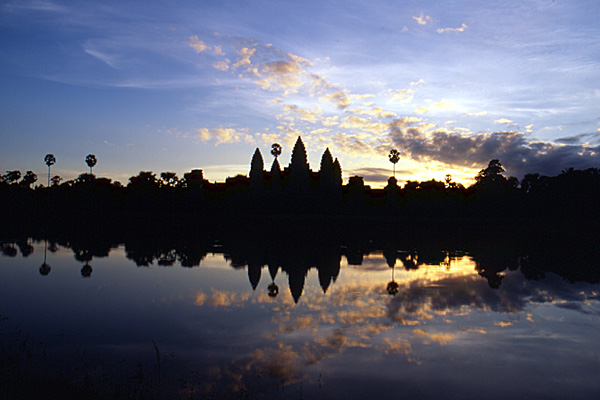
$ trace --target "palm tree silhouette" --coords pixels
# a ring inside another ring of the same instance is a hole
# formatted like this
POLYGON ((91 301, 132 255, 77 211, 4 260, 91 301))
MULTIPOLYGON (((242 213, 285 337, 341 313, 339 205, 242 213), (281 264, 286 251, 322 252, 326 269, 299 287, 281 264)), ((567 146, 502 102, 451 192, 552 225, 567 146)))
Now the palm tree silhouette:
POLYGON ((390 162, 393 164, 393 175, 395 179, 395 165, 400 159, 400 154, 398 150, 394 149, 393 148, 390 152, 388 157, 390 162))
POLYGON ((271 153, 277 160, 277 157, 281 154, 282 150, 282 149, 281 145, 277 143, 273 143, 271 147, 271 153))
POLYGON ((48 181, 47 186, 50 186, 50 169, 51 165, 55 164, 56 160, 55 156, 52 154, 47 154, 44 159, 45 164, 48 166, 48 181))
POLYGON ((93 154, 88 154, 85 159, 86 164, 87 164, 90 169, 90 174, 92 174, 92 168, 96 165, 97 161, 97 159, 95 155, 93 154))

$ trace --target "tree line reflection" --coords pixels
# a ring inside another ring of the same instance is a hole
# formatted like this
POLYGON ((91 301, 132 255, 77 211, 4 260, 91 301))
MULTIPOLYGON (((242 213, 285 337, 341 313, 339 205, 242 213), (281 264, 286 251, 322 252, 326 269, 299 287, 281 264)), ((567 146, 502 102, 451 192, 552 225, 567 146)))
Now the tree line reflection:
MULTIPOLYGON (((44 237, 44 258, 39 270, 40 275, 48 275, 52 269, 52 255, 61 247, 71 249, 76 260, 82 263, 81 275, 89 279, 93 273, 93 260, 110 256, 110 251, 123 244, 126 257, 139 267, 157 266, 162 267, 180 266, 186 268, 201 267, 203 260, 210 254, 222 255, 233 269, 246 269, 250 286, 256 291, 261 280, 266 280, 268 296, 275 297, 281 290, 275 282, 278 275, 286 275, 290 292, 296 303, 302 295, 308 273, 313 268, 317 270, 319 283, 324 294, 339 275, 344 258, 348 265, 360 266, 370 255, 381 254, 390 268, 391 281, 387 283, 386 290, 391 295, 397 295, 399 287, 394 278, 395 269, 416 270, 425 265, 450 266, 452 261, 467 256, 473 260, 476 272, 487 281, 490 288, 500 289, 505 271, 520 271, 526 279, 542 280, 548 272, 555 273, 570 281, 600 282, 600 267, 593 247, 562 238, 560 243, 549 239, 542 243, 524 243, 520 238, 509 235, 503 239, 500 232, 493 232, 493 239, 485 240, 478 234, 475 239, 462 238, 459 242, 432 237, 433 233, 426 235, 429 240, 404 237, 384 236, 377 240, 350 233, 350 227, 341 230, 323 227, 310 231, 300 223, 295 227, 278 228, 267 224, 253 230, 242 224, 235 229, 224 230, 217 236, 206 231, 192 233, 161 232, 128 233, 114 237, 105 232, 67 236, 56 235, 44 237)), ((5 257, 30 257, 34 252, 34 241, 42 238, 25 236, 0 241, 0 250, 5 257)))

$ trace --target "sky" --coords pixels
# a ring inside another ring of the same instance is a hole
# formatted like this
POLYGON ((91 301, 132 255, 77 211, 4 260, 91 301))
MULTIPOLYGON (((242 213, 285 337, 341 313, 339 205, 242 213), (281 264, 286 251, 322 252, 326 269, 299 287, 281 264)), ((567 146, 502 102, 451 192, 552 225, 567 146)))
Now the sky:
POLYGON ((286 167, 294 143, 300 135, 306 146, 311 169, 318 170, 321 156, 327 147, 342 165, 344 180, 358 174, 374 187, 384 187, 393 170, 387 156, 392 148, 402 155, 395 168, 398 181, 441 179, 447 174, 467 185, 493 159, 499 159, 509 176, 523 177, 527 172, 553 176, 570 167, 581 169, 600 166, 600 2, 580 0, 464 1, 260 1, 66 1, 18 0, 0 2, 0 173, 10 170, 34 171, 42 184, 47 173, 44 156, 50 152, 58 159, 51 172, 67 180, 89 171, 84 161, 86 154, 95 154, 98 160, 93 173, 126 183, 141 171, 174 171, 180 176, 192 169, 201 169, 209 181, 224 181, 229 175, 248 174, 253 151, 259 147, 268 171, 273 160, 269 147, 276 142, 284 147, 279 163, 286 167))

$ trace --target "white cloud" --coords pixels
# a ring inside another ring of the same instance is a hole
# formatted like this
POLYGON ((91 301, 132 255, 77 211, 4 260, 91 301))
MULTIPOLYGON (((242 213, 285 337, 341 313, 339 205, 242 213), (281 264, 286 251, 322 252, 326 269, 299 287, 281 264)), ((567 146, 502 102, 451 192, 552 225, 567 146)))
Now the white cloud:
POLYGON ((462 27, 454 28, 443 28, 437 29, 437 32, 440 34, 452 32, 463 32, 469 27, 464 23, 460 26, 462 27))
POLYGON ((118 69, 118 65, 117 58, 116 56, 107 54, 100 51, 96 49, 88 48, 84 48, 84 52, 92 56, 105 63, 112 68, 117 69, 118 69))
POLYGON ((410 102, 413 98, 414 94, 414 90, 410 89, 389 89, 387 92, 389 96, 391 102, 404 103, 410 102))
POLYGON ((446 101, 444 98, 441 102, 436 103, 432 105, 432 108, 443 110, 446 110, 455 108, 455 105, 446 101))
POLYGON ((321 121, 323 125, 329 127, 334 126, 339 124, 339 116, 335 115, 337 116, 333 116, 327 117, 321 121))
POLYGON ((487 115, 487 111, 482 111, 478 112, 470 113, 465 113, 460 116, 466 117, 475 116, 483 116, 487 115))
POLYGON ((424 14, 422 11, 419 16, 413 16, 413 19, 420 25, 426 25, 432 23, 433 23, 433 18, 424 14))

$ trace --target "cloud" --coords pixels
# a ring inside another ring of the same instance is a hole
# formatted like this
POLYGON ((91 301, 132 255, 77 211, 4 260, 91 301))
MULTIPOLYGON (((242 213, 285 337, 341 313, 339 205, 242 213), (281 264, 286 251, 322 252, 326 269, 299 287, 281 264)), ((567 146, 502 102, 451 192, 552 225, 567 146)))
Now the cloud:
POLYGON ((224 144, 241 143, 239 142, 251 143, 255 143, 253 136, 248 133, 248 129, 243 129, 237 130, 232 128, 228 128, 218 127, 220 128, 210 129, 204 128, 196 129, 195 137, 203 142, 206 142, 211 140, 215 141, 215 145, 224 144))
POLYGON ((212 137, 212 136, 210 132, 207 128, 199 128, 201 129, 197 129, 197 136, 202 142, 209 141, 212 137))
POLYGON ((600 141, 600 133, 596 132, 597 133, 584 133, 577 135, 570 136, 557 139, 556 138, 556 142, 564 144, 576 144, 584 142, 593 141, 600 141))
POLYGON ((433 18, 424 14, 422 11, 419 16, 413 16, 412 18, 420 25, 426 25, 434 22, 433 18))
POLYGON ((217 61, 212 64, 213 67, 221 71, 225 71, 229 70, 229 60, 225 60, 227 61, 217 61))
POLYGON ((512 124, 513 122, 514 121, 505 118, 501 118, 493 121, 495 122, 493 123, 498 124, 512 124))
POLYGON ((390 126, 394 129, 398 129, 403 128, 408 126, 412 126, 416 123, 420 122, 421 120, 420 118, 416 117, 401 117, 403 118, 396 119, 392 122, 390 126))
POLYGON ((393 338, 385 337, 384 342, 385 347, 384 350, 385 354, 391 354, 389 353, 407 355, 412 352, 411 344, 408 340, 401 338, 397 337, 393 338))
MULTIPOLYGON (((314 74, 309 74, 306 69, 313 65, 311 61, 290 53, 283 53, 271 45, 261 45, 250 40, 245 42, 245 46, 236 50, 237 58, 232 65, 228 59, 218 61, 213 64, 214 67, 224 71, 228 69, 241 70, 240 78, 252 81, 264 90, 285 90, 284 95, 295 93, 303 86, 309 86, 314 90, 321 90, 316 87, 327 87, 326 82, 314 74)), ((218 54, 224 53, 220 47, 218 54)))
POLYGON ((380 119, 386 119, 390 118, 397 117, 397 114, 393 112, 385 110, 381 107, 368 107, 360 106, 354 109, 347 110, 348 113, 358 115, 369 116, 374 117, 380 119))
POLYGON ((295 105, 284 105, 284 111, 288 112, 292 112, 300 116, 301 120, 311 122, 316 122, 322 111, 318 108, 315 110, 300 109, 298 106, 294 104, 295 105))
POLYGON ((528 139, 524 133, 509 131, 471 134, 443 129, 439 129, 429 132, 419 126, 411 126, 401 119, 399 123, 391 125, 390 137, 393 143, 408 157, 423 162, 435 160, 446 164, 472 168, 482 168, 492 159, 499 159, 509 174, 521 177, 528 173, 537 172, 546 175, 557 175, 563 170, 570 167, 581 169, 600 164, 600 146, 570 145, 532 140, 528 139))
POLYGON ((414 90, 410 89, 389 89, 387 92, 391 101, 393 102, 404 103, 409 102, 413 99, 414 95, 414 90))
POLYGON ((256 349, 250 356, 250 362, 246 369, 259 374, 263 374, 269 377, 275 378, 287 385, 297 382, 306 378, 300 372, 301 363, 299 354, 293 350, 291 345, 287 345, 279 344, 279 348, 273 349, 269 348, 265 349, 256 349))
POLYGON ((189 37, 187 44, 191 47, 198 53, 202 53, 210 49, 210 47, 203 41, 199 39, 197 35, 195 35, 189 37))
POLYGON ((223 56, 225 56, 225 54, 222 48, 222 46, 218 45, 216 46, 215 46, 213 50, 213 54, 223 56))
POLYGON ((69 10, 65 7, 49 1, 19 1, 17 2, 13 2, 6 5, 2 8, 8 11, 19 11, 23 10, 30 11, 35 11, 52 12, 63 13, 69 10))
MULTIPOLYGON (((378 182, 380 183, 387 182, 391 175, 392 169, 371 167, 364 167, 366 168, 361 168, 344 171, 347 175, 351 176, 355 175, 362 176, 365 182, 378 182)), ((411 171, 396 170, 396 173, 400 175, 408 175, 411 171)))
POLYGON ((437 342, 442 345, 444 345, 448 342, 456 339, 455 335, 444 333, 431 334, 421 329, 416 328, 412 332, 415 337, 424 339, 424 343, 428 344, 430 340, 437 342))
POLYGON ((323 101, 327 101, 335 105, 339 109, 344 109, 350 105, 350 99, 344 91, 338 91, 326 95, 319 98, 319 100, 323 101))
POLYGON ((349 153, 365 153, 372 152, 373 148, 365 141, 357 135, 353 135, 337 133, 332 139, 335 144, 342 152, 349 153))
POLYGON ((483 116, 487 115, 487 111, 482 111, 478 112, 470 113, 465 113, 460 116, 466 117, 475 116, 483 116))
POLYGON ((213 290, 210 296, 209 296, 202 292, 198 292, 194 297, 194 305, 199 306, 209 305, 215 307, 244 307, 248 299, 249 295, 245 294, 241 294, 233 292, 213 290))
POLYGON ((324 126, 329 127, 339 125, 339 116, 335 115, 336 116, 331 116, 324 118, 321 122, 324 126))
POLYGON ((250 65, 251 63, 251 58, 254 54, 256 52, 256 48, 251 48, 243 47, 237 51, 238 55, 240 56, 236 61, 232 68, 236 69, 242 66, 250 65))
POLYGON ((251 72, 257 79, 256 83, 264 89, 266 90, 281 89, 287 89, 287 94, 296 92, 298 88, 304 85, 301 75, 305 70, 302 64, 292 61, 277 61, 264 64, 252 69, 251 72))
POLYGON ((384 134, 389 130, 390 125, 387 123, 378 122, 369 117, 349 116, 343 118, 339 126, 340 128, 350 130, 356 130, 370 133, 375 135, 379 135, 384 134))
POLYGON ((114 69, 118 69, 118 63, 117 58, 116 56, 107 54, 96 49, 90 48, 91 47, 86 47, 85 49, 84 47, 84 52, 94 57, 103 62, 109 66, 114 69))
POLYGON ((454 28, 443 28, 437 29, 438 34, 442 34, 450 32, 463 32, 469 27, 464 23, 460 26, 462 27, 454 28))
POLYGON ((432 105, 432 109, 433 108, 441 110, 446 110, 455 108, 455 105, 448 102, 444 99, 440 102, 436 103, 432 105))

